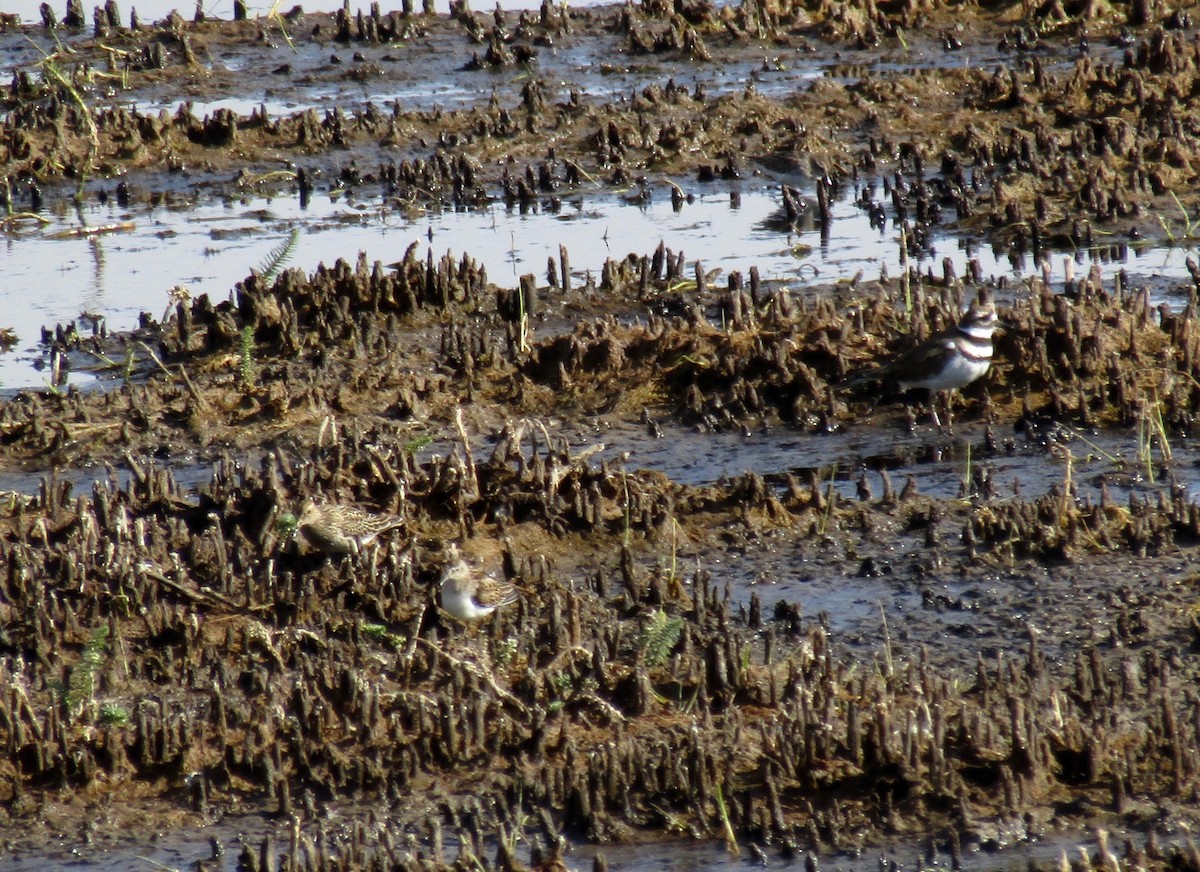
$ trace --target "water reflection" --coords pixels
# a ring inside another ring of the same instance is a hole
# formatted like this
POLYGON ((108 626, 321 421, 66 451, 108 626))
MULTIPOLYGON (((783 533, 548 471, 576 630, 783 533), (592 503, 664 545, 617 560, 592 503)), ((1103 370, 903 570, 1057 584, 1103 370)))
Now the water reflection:
MULTIPOLYGON (((632 205, 622 198, 581 193, 566 196, 555 209, 490 207, 481 210, 417 212, 386 200, 365 186, 341 196, 315 195, 305 209, 291 196, 198 202, 186 197, 165 197, 159 206, 123 209, 114 202, 90 204, 85 216, 89 226, 130 222, 134 229, 97 236, 61 236, 79 225, 73 211, 59 210, 44 229, 4 236, 6 269, 0 273, 1 326, 15 329, 20 341, 14 350, 0 355, 0 385, 7 389, 42 386, 47 379, 30 364, 44 364, 38 343, 41 328, 77 319, 83 311, 104 316, 109 330, 132 329, 142 311, 161 318, 176 284, 220 301, 298 227, 303 240, 289 265, 306 270, 365 252, 369 261, 394 262, 412 242, 433 248, 435 256, 466 253, 483 263, 494 282, 514 284, 523 272, 543 277, 548 259, 557 259, 559 244, 568 248, 576 282, 599 275, 605 259, 652 253, 659 241, 691 262, 699 258, 717 287, 732 273, 756 267, 764 281, 778 280, 797 288, 860 276, 866 280, 900 273, 899 232, 890 221, 880 230, 855 203, 852 190, 835 202, 827 238, 815 228, 789 232, 779 230, 780 189, 766 178, 732 183, 682 183, 688 199, 674 204, 666 180, 650 185, 647 197, 632 205)), ((1122 269, 1131 285, 1147 284, 1158 298, 1183 298, 1190 283, 1184 248, 1125 249, 1118 260, 1108 251, 1054 256, 1049 274, 1061 286, 1066 262, 1080 278, 1095 263, 1107 283, 1122 269)), ((960 276, 972 271, 984 278, 1006 277, 1016 282, 1036 267, 1029 259, 943 235, 913 264, 940 277, 945 262, 960 276)), ((72 374, 74 383, 87 384, 92 377, 72 374)))

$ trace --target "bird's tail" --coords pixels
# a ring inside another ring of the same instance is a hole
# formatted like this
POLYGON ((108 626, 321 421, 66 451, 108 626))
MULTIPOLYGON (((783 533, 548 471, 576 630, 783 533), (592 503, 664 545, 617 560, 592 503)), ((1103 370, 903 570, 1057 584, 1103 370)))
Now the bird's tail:
POLYGON ((834 387, 840 391, 849 391, 856 390, 865 386, 882 383, 886 378, 879 371, 875 370, 858 374, 850 378, 841 381, 834 387))

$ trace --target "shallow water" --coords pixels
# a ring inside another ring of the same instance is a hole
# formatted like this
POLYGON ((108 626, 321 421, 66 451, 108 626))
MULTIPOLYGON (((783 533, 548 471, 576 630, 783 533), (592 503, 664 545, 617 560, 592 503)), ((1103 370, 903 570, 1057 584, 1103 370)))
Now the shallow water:
MULTIPOLYGON (((897 229, 876 230, 848 195, 836 203, 827 239, 816 228, 795 234, 780 232, 770 220, 780 209, 778 186, 764 178, 735 183, 683 183, 693 200, 674 211, 666 182, 654 185, 650 203, 636 206, 611 196, 581 194, 565 199, 560 211, 522 211, 497 204, 483 210, 407 215, 385 206, 371 190, 355 191, 346 196, 315 196, 305 209, 293 197, 250 197, 222 202, 179 198, 171 205, 122 210, 113 203, 89 206, 84 217, 90 227, 131 221, 134 229, 86 238, 60 235, 79 226, 75 213, 59 211, 44 229, 0 237, 6 268, 0 272, 0 326, 15 329, 19 344, 0 356, 0 384, 5 390, 46 386, 41 328, 78 319, 82 312, 102 316, 110 332, 133 328, 143 310, 158 319, 167 313, 170 289, 179 284, 218 301, 230 297, 233 287, 298 228, 301 240, 287 266, 308 270, 365 252, 370 262, 398 261, 413 241, 436 255, 466 253, 485 265, 492 282, 515 286, 521 274, 532 273, 544 281, 548 258, 557 261, 560 243, 568 249, 576 282, 589 273, 598 280, 605 259, 650 254, 660 241, 692 262, 699 257, 706 271, 720 270, 710 283, 719 287, 735 269, 745 274, 756 265, 763 279, 785 282, 795 290, 861 274, 867 280, 901 272, 897 229)), ((1125 268, 1133 284, 1150 286, 1157 299, 1184 301, 1187 251, 1183 247, 1126 251, 1124 260, 1097 260, 1106 279, 1125 268)), ((920 266, 940 276, 944 257, 963 275, 971 258, 979 260, 984 276, 1018 279, 1034 268, 1030 258, 1013 260, 987 247, 972 247, 946 233, 920 266)), ((92 375, 77 372, 69 380, 82 387, 95 382, 92 375)), ((1062 279, 1065 255, 1053 260, 1054 273, 1062 279)), ((1077 275, 1086 274, 1090 261, 1078 255, 1077 275)))
MULTIPOLYGON (((231 817, 207 827, 184 827, 144 840, 116 840, 87 844, 76 838, 63 837, 60 852, 38 855, 0 857, 0 872, 67 872, 72 869, 93 872, 121 872, 132 869, 191 869, 200 861, 208 872, 234 872, 244 844, 257 855, 264 837, 270 832, 281 857, 288 852, 291 825, 274 823, 262 816, 231 817), (213 838, 221 844, 224 854, 214 859, 213 838)), ((603 855, 611 869, 627 872, 735 872, 757 864, 748 845, 741 845, 739 856, 733 856, 717 842, 674 841, 633 846, 570 844, 563 859, 571 872, 591 870, 596 856, 603 855)), ((1048 864, 1064 854, 1077 859, 1081 847, 1093 854, 1097 848, 1093 835, 1083 832, 1053 832, 1031 838, 1006 838, 997 831, 995 839, 974 845, 963 843, 961 872, 1015 872, 1028 869, 1030 863, 1048 864)), ((853 854, 835 854, 815 858, 820 872, 874 872, 889 868, 897 872, 916 869, 951 869, 945 846, 898 842, 853 854)), ((773 848, 766 848, 767 867, 800 868, 804 858, 787 861, 773 848)), ((335 811, 328 827, 333 830, 348 823, 335 811)), ((455 852, 452 838, 446 837, 445 859, 452 860, 455 852)), ((517 844, 519 857, 528 857, 525 840, 517 844)), ((1119 845, 1125 834, 1119 831, 1110 836, 1119 845)), ((1143 837, 1132 835, 1135 844, 1141 844, 1143 837)), ((307 825, 304 831, 311 837, 314 829, 307 825)))

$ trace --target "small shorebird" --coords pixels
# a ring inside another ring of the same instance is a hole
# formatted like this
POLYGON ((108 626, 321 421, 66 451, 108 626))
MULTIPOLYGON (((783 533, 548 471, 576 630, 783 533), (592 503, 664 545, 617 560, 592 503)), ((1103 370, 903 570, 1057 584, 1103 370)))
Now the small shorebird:
POLYGON ((452 548, 451 553, 452 562, 446 569, 441 583, 440 594, 442 608, 458 621, 471 622, 488 617, 498 608, 516 602, 521 596, 512 584, 498 579, 493 575, 471 566, 457 554, 457 550, 452 548))
POLYGON ((303 505, 297 521, 296 532, 312 547, 330 554, 357 554, 382 534, 403 525, 404 519, 393 515, 371 513, 357 507, 330 503, 320 504, 308 499, 303 505))
POLYGON ((896 385, 902 393, 916 388, 925 389, 932 395, 938 392, 958 390, 988 373, 993 355, 993 334, 997 326, 994 306, 989 302, 970 306, 957 325, 942 331, 878 368, 862 374, 847 383, 848 388, 870 383, 896 385))

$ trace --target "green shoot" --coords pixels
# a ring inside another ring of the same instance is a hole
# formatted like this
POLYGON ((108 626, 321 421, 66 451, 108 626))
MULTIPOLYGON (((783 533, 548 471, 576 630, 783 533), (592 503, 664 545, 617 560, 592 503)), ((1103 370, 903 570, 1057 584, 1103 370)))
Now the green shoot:
POLYGON ((640 647, 643 652, 646 666, 652 668, 662 665, 666 662, 679 639, 684 622, 682 618, 670 618, 665 611, 660 609, 651 614, 650 620, 641 636, 640 647))
POLYGON ((34 44, 38 51, 42 53, 43 59, 41 63, 45 76, 61 87, 80 110, 80 116, 86 129, 88 148, 83 166, 79 168, 79 181, 75 198, 77 213, 83 227, 87 224, 82 209, 86 182, 100 150, 99 132, 92 111, 70 78, 60 69, 52 55, 47 54, 34 44))
POLYGON ((722 822, 726 847, 728 852, 735 857, 739 856, 740 852, 730 819, 727 806, 723 794, 723 786, 717 782, 715 790, 715 799, 720 817, 722 822))
POLYGON ((496 664, 503 667, 507 667, 512 661, 516 653, 518 645, 517 641, 514 637, 510 637, 503 640, 497 645, 493 656, 496 664))
POLYGON ((883 635, 885 646, 884 651, 887 676, 889 679, 894 673, 894 663, 892 647, 886 614, 881 599, 878 603, 881 615, 883 635))
POLYGON ((405 444, 402 449, 405 454, 414 455, 419 451, 431 444, 433 441, 433 437, 429 435, 424 435, 416 438, 405 444))
POLYGON ((363 637, 374 642, 396 648, 403 646, 407 640, 403 636, 390 632, 385 625, 371 622, 362 622, 359 626, 363 637))
POLYGON ((125 726, 128 722, 129 718, 129 713, 127 709, 119 704, 111 703, 107 703, 101 706, 99 714, 99 723, 104 726, 115 727, 125 726))
POLYGON ((239 336, 239 379, 243 387, 248 387, 252 385, 255 379, 255 366, 253 358, 254 340, 254 334, 252 325, 248 324, 241 329, 239 336))
POLYGON ((298 526, 298 520, 297 516, 291 513, 285 513, 277 519, 275 525, 276 531, 286 539, 290 539, 294 536, 298 526))
POLYGON ((273 283, 281 271, 284 265, 291 257, 297 248, 300 237, 300 228, 292 228, 288 238, 282 242, 269 252, 260 265, 259 269, 264 285, 269 285, 273 283))
POLYGON ((74 716, 92 697, 95 687, 95 674, 104 661, 109 629, 107 625, 101 625, 94 630, 85 646, 78 662, 71 670, 68 682, 63 695, 63 704, 69 718, 74 716))
POLYGON ((290 36, 287 30, 286 22, 279 10, 279 0, 275 0, 267 15, 268 20, 278 26, 283 38, 293 53, 298 53, 298 50, 290 36))

